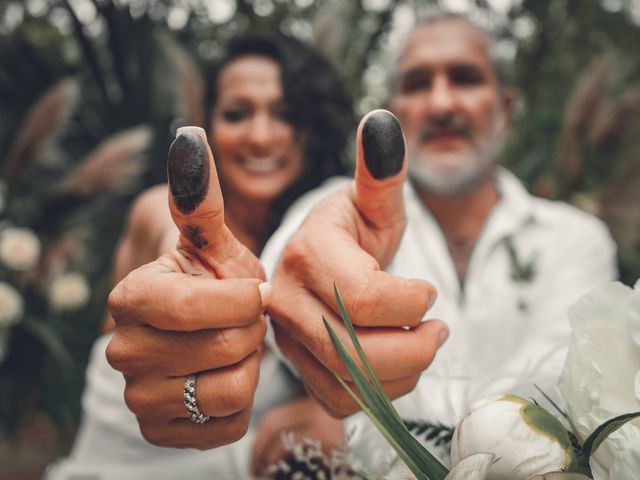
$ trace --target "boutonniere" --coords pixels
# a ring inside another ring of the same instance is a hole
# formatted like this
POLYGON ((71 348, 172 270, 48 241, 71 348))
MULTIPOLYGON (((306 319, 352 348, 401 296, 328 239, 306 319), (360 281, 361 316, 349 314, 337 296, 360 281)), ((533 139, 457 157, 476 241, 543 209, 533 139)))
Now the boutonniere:
MULTIPOLYGON (((510 262, 510 277, 515 283, 522 284, 532 283, 537 273, 536 266, 537 254, 533 254, 528 260, 523 260, 521 255, 517 251, 511 237, 508 237, 505 242, 510 262)), ((522 312, 527 312, 529 308, 528 302, 520 295, 517 300, 517 308, 522 312)))

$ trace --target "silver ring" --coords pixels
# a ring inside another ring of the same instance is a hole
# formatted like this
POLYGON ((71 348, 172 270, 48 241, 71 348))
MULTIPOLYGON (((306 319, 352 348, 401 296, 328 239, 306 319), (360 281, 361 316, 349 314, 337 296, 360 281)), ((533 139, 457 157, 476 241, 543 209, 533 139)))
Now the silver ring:
POLYGON ((186 379, 184 386, 184 404, 188 412, 191 421, 198 424, 203 424, 210 420, 210 416, 204 415, 199 408, 196 398, 196 375, 191 375, 186 379))

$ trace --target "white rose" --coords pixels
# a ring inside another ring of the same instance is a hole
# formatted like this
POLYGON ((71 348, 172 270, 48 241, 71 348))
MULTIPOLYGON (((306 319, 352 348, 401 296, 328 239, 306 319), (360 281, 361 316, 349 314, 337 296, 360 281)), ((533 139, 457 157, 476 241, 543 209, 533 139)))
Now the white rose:
POLYGON ((4 282, 0 282, 0 331, 7 329, 19 321, 24 311, 24 304, 23 299, 19 292, 12 286, 4 282))
MULTIPOLYGON (((456 464, 453 467, 447 475, 444 480, 484 480, 488 478, 489 468, 494 458, 494 454, 480 453, 466 457, 456 464)), ((390 470, 381 477, 385 480, 416 480, 416 477, 398 455, 391 465, 390 470)))
MULTIPOLYGON (((601 424, 615 416, 640 410, 640 282, 636 283, 635 291, 617 281, 598 287, 578 301, 569 311, 572 330, 572 337, 566 364, 559 383, 559 389, 567 405, 567 411, 578 436, 583 440, 601 424)), ((636 420, 625 425, 605 440, 591 457, 592 472, 597 480, 637 480, 640 469, 640 421, 636 420)))
POLYGON ((89 298, 90 288, 85 277, 78 273, 65 273, 53 279, 49 291, 49 302, 53 309, 57 311, 62 311, 75 310, 85 305, 89 298))
POLYGON ((454 432, 452 443, 452 463, 455 465, 465 458, 475 454, 484 453, 494 454, 496 460, 488 467, 488 478, 495 480, 528 480, 531 476, 575 467, 576 459, 567 431, 557 419, 543 408, 519 397, 508 395, 486 398, 474 404, 469 415, 461 420, 454 432))
POLYGON ((8 267, 13 270, 22 271, 30 269, 36 266, 40 256, 41 246, 37 237, 31 230, 24 228, 8 227, 0 235, 0 260, 8 267))

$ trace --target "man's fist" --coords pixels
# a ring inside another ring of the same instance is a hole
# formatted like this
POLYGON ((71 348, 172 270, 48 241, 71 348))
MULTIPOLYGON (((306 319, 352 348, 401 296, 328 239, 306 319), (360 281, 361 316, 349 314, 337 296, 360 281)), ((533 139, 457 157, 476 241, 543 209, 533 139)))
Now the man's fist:
POLYGON ((395 117, 387 111, 378 110, 368 114, 361 122, 357 134, 357 158, 355 179, 350 185, 327 198, 316 206, 283 251, 273 277, 273 297, 268 308, 280 348, 299 371, 307 389, 333 416, 345 416, 357 410, 357 405, 334 378, 333 371, 346 381, 352 381, 337 354, 322 321, 323 314, 346 344, 350 345, 335 302, 333 284, 339 288, 364 350, 388 395, 393 399, 412 390, 422 372, 431 362, 437 349, 447 338, 447 327, 439 321, 421 321, 437 295, 434 288, 424 280, 400 278, 384 272, 395 254, 405 227, 403 188, 407 167, 403 134, 395 117))

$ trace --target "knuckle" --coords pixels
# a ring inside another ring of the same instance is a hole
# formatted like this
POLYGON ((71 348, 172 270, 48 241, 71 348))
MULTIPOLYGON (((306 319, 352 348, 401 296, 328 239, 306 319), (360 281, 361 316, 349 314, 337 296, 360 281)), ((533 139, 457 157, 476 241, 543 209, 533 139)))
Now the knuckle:
POLYGON ((108 297, 108 306, 109 310, 113 317, 116 321, 120 318, 123 312, 126 311, 126 307, 127 303, 126 298, 127 296, 126 291, 125 280, 123 280, 117 284, 110 293, 108 297))
POLYGON ((354 405, 354 400, 345 393, 341 392, 331 396, 333 402, 329 404, 329 414, 335 418, 343 418, 353 413, 356 409, 354 405))
POLYGON ((308 265, 308 248, 306 248, 306 241, 298 235, 287 245, 282 255, 282 265, 285 271, 304 271, 308 265))
POLYGON ((406 394, 414 390, 419 380, 420 376, 421 375, 416 375, 409 381, 407 383, 405 387, 401 389, 401 391, 396 395, 394 395, 394 398, 397 398, 406 394))
POLYGON ((147 413, 153 411, 156 407, 156 406, 149 396, 144 393, 143 389, 127 384, 124 393, 124 399, 128 409, 133 412, 137 416, 142 417, 147 413))
POLYGON ((157 446, 174 448, 178 448, 178 443, 168 437, 165 429, 158 426, 156 422, 150 422, 143 420, 145 419, 138 418, 141 433, 144 439, 149 443, 157 446))
POLYGON ((418 374, 427 369, 431 364, 435 356, 435 352, 429 349, 425 349, 425 353, 419 356, 417 366, 418 370, 418 374))
POLYGON ((132 358, 129 349, 119 333, 116 332, 107 346, 106 351, 106 358, 111 367, 123 373, 128 373, 131 369, 132 363, 132 358))
POLYGON ((249 418, 245 415, 240 415, 230 423, 229 427, 227 430, 227 442, 230 443, 236 442, 245 436, 248 430, 249 424, 249 418))

